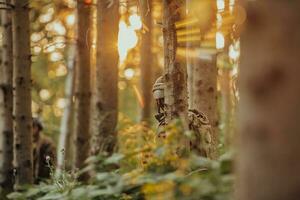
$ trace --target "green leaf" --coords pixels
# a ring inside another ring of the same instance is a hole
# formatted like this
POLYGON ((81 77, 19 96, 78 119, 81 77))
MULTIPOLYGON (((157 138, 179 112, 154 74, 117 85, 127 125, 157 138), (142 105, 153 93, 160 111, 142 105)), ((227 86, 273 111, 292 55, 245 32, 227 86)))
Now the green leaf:
POLYGON ((125 156, 122 154, 116 154, 118 153, 114 154, 110 157, 105 160, 104 163, 105 164, 119 164, 119 163, 125 156))
POLYGON ((8 195, 7 196, 8 199, 21 200, 26 200, 26 199, 23 193, 16 192, 12 192, 14 193, 11 193, 8 195))

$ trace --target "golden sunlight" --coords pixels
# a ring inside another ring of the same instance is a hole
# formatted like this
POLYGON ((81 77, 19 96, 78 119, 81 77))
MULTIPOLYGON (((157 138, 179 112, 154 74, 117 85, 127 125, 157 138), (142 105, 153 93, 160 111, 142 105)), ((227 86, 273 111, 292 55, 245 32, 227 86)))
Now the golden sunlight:
POLYGON ((40 98, 44 101, 46 101, 50 98, 50 94, 49 90, 46 89, 42 89, 39 93, 40 98))
POLYGON ((144 108, 145 105, 144 100, 141 93, 136 85, 133 85, 133 88, 137 99, 141 108, 144 108))
POLYGON ((136 31, 140 30, 142 28, 142 24, 140 16, 134 14, 129 17, 129 25, 126 24, 124 20, 120 20, 119 27, 118 44, 118 48, 120 60, 120 63, 123 63, 125 61, 129 50, 135 47, 138 43, 138 37, 136 31))
POLYGON ((131 26, 134 30, 138 30, 142 28, 142 24, 141 17, 136 14, 134 14, 129 17, 129 22, 131 26))
POLYGON ((231 13, 232 13, 234 9, 235 1, 236 0, 230 0, 229 3, 230 14, 231 13))
POLYGON ((229 46, 229 57, 233 60, 235 61, 239 59, 240 55, 240 44, 238 40, 237 42, 236 42, 233 44, 229 46))
POLYGON ((124 75, 127 80, 130 80, 134 77, 135 73, 134 69, 130 68, 129 68, 125 70, 124 71, 124 75))
POLYGON ((225 8, 225 4, 224 0, 217 0, 216 4, 217 2, 217 9, 220 10, 224 10, 225 8))
POLYGON ((72 26, 75 24, 75 14, 72 13, 72 14, 67 15, 66 20, 66 22, 67 26, 71 27, 72 26))
POLYGON ((225 46, 225 40, 224 36, 221 32, 217 32, 216 35, 216 48, 219 49, 223 49, 225 46))

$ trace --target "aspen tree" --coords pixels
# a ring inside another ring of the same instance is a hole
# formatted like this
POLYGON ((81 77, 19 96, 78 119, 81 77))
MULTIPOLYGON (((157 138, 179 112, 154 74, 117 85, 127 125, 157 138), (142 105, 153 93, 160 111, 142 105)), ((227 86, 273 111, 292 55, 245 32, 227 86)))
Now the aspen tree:
POLYGON ((75 59, 76 53, 76 44, 70 44, 68 48, 67 64, 68 72, 66 80, 65 91, 66 107, 65 105, 63 116, 61 120, 60 133, 58 144, 57 153, 57 175, 60 175, 65 166, 67 169, 70 168, 70 164, 68 164, 72 162, 71 156, 74 145, 73 146, 73 141, 74 137, 72 133, 74 129, 73 128, 74 122, 73 124, 74 114, 74 105, 73 101, 75 85, 75 67, 76 63, 75 59))

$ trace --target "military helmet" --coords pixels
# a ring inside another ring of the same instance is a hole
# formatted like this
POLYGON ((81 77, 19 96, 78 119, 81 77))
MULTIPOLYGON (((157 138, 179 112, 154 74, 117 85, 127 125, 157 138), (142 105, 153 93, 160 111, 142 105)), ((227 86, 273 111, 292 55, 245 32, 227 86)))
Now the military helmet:
POLYGON ((154 98, 155 99, 160 99, 164 98, 164 88, 165 86, 164 81, 164 77, 162 76, 160 76, 156 81, 154 85, 153 86, 153 90, 152 90, 154 98))

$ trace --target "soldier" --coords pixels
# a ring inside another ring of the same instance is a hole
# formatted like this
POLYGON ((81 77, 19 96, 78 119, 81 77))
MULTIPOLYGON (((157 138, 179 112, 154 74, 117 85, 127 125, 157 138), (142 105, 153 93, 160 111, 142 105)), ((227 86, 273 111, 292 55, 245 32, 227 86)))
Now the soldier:
MULTIPOLYGON (((209 120, 205 115, 205 114, 201 112, 194 109, 188 110, 188 118, 189 128, 194 134, 190 142, 190 147, 192 151, 201 156, 212 158, 212 150, 210 130, 210 124, 209 120)), ((158 138, 165 138, 166 136, 164 129, 166 122, 165 120, 166 116, 165 110, 166 106, 164 102, 164 80, 163 76, 158 78, 153 87, 153 95, 157 105, 157 113, 155 117, 159 123, 158 130, 158 138)))
POLYGON ((34 118, 33 121, 33 147, 34 169, 34 174, 35 182, 37 183, 41 180, 50 178, 51 172, 50 166, 51 167, 53 167, 55 163, 56 159, 56 149, 52 139, 43 134, 42 135, 43 126, 41 122, 36 118, 34 118))

